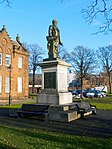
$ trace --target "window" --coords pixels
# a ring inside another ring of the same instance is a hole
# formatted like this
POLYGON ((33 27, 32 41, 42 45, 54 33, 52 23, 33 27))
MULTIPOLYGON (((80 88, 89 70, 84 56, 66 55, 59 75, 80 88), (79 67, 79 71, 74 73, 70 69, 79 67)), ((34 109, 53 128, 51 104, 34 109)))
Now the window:
POLYGON ((22 68, 22 58, 20 57, 18 57, 18 68, 22 68))
POLYGON ((2 65, 2 53, 0 53, 0 65, 2 65))
POLYGON ((9 66, 11 63, 11 56, 7 54, 6 55, 6 66, 9 66))
POLYGON ((10 87, 9 76, 6 76, 6 81, 5 88, 5 92, 9 93, 10 87))
POLYGON ((18 92, 22 92, 22 77, 18 77, 18 92))
POLYGON ((0 76, 0 93, 2 93, 2 76, 0 76))

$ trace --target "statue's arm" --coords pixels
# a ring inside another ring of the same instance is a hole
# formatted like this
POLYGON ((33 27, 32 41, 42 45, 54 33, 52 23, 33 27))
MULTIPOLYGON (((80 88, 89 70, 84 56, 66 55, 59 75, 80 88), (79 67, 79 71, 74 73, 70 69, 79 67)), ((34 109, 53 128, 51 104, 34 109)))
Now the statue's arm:
POLYGON ((46 38, 48 42, 52 40, 52 25, 50 25, 48 31, 48 36, 46 36, 46 38))
POLYGON ((59 44, 63 46, 63 42, 62 44, 60 37, 60 32, 58 28, 59 41, 59 44))
POLYGON ((53 29, 52 25, 49 26, 48 35, 51 36, 52 36, 52 29, 53 29))

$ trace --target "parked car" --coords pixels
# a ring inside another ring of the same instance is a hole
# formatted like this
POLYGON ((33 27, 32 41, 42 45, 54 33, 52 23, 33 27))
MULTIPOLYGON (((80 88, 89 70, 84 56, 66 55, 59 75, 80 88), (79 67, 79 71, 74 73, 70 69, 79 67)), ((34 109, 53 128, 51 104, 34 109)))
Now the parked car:
POLYGON ((67 90, 72 93, 72 97, 75 98, 80 98, 80 95, 77 91, 73 90, 67 90))
POLYGON ((84 90, 83 95, 85 97, 87 97, 88 90, 84 90))
POLYGON ((103 96, 101 92, 102 91, 96 90, 93 92, 95 93, 94 97, 103 97, 103 96))
POLYGON ((106 94, 98 90, 91 90, 87 93, 87 97, 105 97, 106 95, 106 94))
POLYGON ((81 95, 83 95, 85 91, 86 90, 76 90, 77 93, 81 95))
POLYGON ((72 97, 77 99, 78 98, 79 99, 81 95, 78 93, 76 93, 78 92, 74 90, 72 93, 73 96, 72 97))
POLYGON ((94 97, 95 95, 94 90, 91 90, 87 92, 86 96, 90 98, 90 97, 94 97))
POLYGON ((107 96, 106 92, 102 91, 101 92, 102 96, 105 97, 107 96))

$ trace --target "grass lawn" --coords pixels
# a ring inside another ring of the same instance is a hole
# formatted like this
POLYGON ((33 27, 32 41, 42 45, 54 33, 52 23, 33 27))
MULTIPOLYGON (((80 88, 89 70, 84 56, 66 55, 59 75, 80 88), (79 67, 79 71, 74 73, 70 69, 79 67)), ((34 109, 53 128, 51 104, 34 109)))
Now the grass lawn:
MULTIPOLYGON (((3 108, 6 109, 4 108, 9 109, 21 108, 22 104, 23 103, 18 103, 20 104, 14 104, 10 105, 0 106, 0 108, 3 108)), ((32 102, 28 102, 25 104, 35 104, 35 101, 34 103, 32 102)))
POLYGON ((84 99, 84 101, 89 101, 92 105, 96 105, 97 109, 111 110, 112 110, 112 98, 106 98, 108 97, 104 98, 98 98, 88 99, 84 99))
POLYGON ((72 135, 65 134, 61 133, 42 131, 34 129, 22 128, 13 127, 5 126, 1 125, 3 126, 0 126, 0 149, 12 149, 16 148, 21 149, 107 149, 112 149, 112 139, 104 139, 98 138, 84 137, 72 135))
MULTIPOLYGON (((107 98, 94 98, 92 99, 86 98, 81 101, 89 101, 92 105, 96 105, 97 109, 111 110, 112 110, 112 98, 108 97, 110 98, 106 97, 107 98)), ((23 105, 21 104, 15 104, 8 106, 9 105, 5 106, 0 106, 0 108, 19 108, 23 105)), ((27 104, 34 104, 31 102, 27 102, 27 104)), ((77 102, 77 99, 76 100, 77 102)))
POLYGON ((32 99, 36 99, 38 94, 34 93, 30 93, 30 95, 29 95, 32 99))
MULTIPOLYGON (((5 125, 0 125, 0 149, 112 149, 112 137, 111 139, 90 137, 83 136, 83 137, 75 135, 62 133, 53 132, 42 130, 31 128, 20 127, 5 125)), ((112 110, 112 98, 96 98, 92 99, 84 99, 84 101, 88 101, 92 104, 97 106, 98 109, 105 109, 112 110)), ((1 106, 0 108, 17 108, 21 107, 21 104, 16 104, 18 105, 5 106, 1 106)))

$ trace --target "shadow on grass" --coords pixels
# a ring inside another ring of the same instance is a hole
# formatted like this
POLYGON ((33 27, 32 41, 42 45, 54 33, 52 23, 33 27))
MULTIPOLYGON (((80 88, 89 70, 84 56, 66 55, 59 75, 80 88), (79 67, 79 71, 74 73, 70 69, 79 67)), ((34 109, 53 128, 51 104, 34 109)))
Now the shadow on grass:
MULTIPOLYGON (((112 121, 110 120, 103 119, 101 116, 102 114, 99 116, 91 116, 83 120, 84 119, 80 119, 69 123, 59 122, 43 122, 36 119, 31 119, 25 118, 19 119, 11 117, 6 117, 8 118, 3 117, 3 120, 1 117, 1 121, 0 123, 4 125, 5 126, 13 126, 18 128, 19 129, 27 128, 32 129, 32 128, 38 130, 54 132, 68 134, 72 135, 85 136, 91 137, 104 138, 112 138, 112 129, 111 124, 112 126, 112 121)), ((8 109, 4 109, 7 111, 10 110, 8 109)), ((5 113, 7 116, 7 112, 5 113)), ((2 110, 4 110, 3 108, 2 110)), ((13 110, 12 108, 11 110, 13 110)), ((109 112, 108 110, 107 112, 109 112)), ((100 113, 102 113, 101 111, 100 113)))
POLYGON ((0 116, 9 116, 9 108, 6 108, 0 107, 0 116))
POLYGON ((12 134, 19 138, 20 137, 19 141, 22 141, 22 143, 24 138, 25 145, 28 144, 28 146, 31 146, 35 148, 37 145, 41 147, 42 146, 44 145, 44 149, 47 145, 47 147, 57 147, 57 148, 61 147, 61 148, 63 147, 67 149, 73 148, 80 149, 96 149, 94 148, 101 149, 105 149, 105 147, 109 149, 111 149, 112 147, 112 139, 104 139, 84 137, 72 135, 70 135, 62 133, 54 133, 46 131, 42 131, 34 129, 24 129, 8 127, 3 126, 2 128, 8 130, 6 129, 10 129, 10 132, 14 133, 12 134), (30 139, 25 139, 28 138, 30 139), (37 141, 38 139, 38 143, 37 141))
POLYGON ((16 147, 12 147, 12 146, 1 143, 0 144, 0 149, 18 149, 16 147))
POLYGON ((18 108, 12 108, 0 107, 0 116, 3 116, 10 117, 8 116, 17 117, 17 113, 16 112, 18 108))

